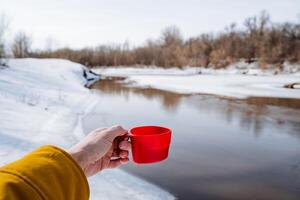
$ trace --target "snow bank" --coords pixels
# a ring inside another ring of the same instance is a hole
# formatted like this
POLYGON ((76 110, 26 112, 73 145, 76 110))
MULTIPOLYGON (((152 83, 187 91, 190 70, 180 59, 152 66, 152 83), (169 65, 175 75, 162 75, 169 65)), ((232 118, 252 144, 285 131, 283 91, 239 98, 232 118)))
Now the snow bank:
POLYGON ((282 70, 271 66, 266 66, 266 69, 262 69, 258 67, 257 63, 248 64, 242 61, 237 63, 229 65, 226 69, 218 69, 199 67, 185 67, 181 69, 177 68, 163 68, 155 66, 145 67, 147 66, 133 67, 121 67, 123 66, 115 67, 99 67, 95 69, 96 72, 110 76, 122 76, 127 75, 125 76, 140 75, 196 75, 201 74, 214 75, 218 74, 223 75, 232 74, 255 75, 289 75, 291 74, 296 75, 300 75, 300 65, 294 64, 290 64, 286 62, 283 65, 282 70))
POLYGON ((201 69, 202 68, 197 68, 187 67, 183 69, 175 68, 162 68, 153 66, 147 67, 123 67, 119 66, 121 67, 102 67, 94 69, 97 73, 104 74, 108 76, 122 76, 127 75, 125 76, 136 75, 192 75, 200 73, 201 69))
MULTIPOLYGON (((37 147, 44 144, 52 144, 64 147, 68 147, 81 139, 84 135, 81 125, 81 120, 84 115, 90 112, 97 103, 99 99, 98 95, 91 92, 83 86, 88 85, 98 77, 79 64, 64 60, 56 59, 11 59, 8 64, 9 68, 0 69, 0 136, 0 165, 14 160, 37 147)), ((112 170, 99 174, 92 179, 90 183, 92 199, 129 199, 174 199, 171 195, 155 186, 120 170, 112 170)))
POLYGON ((291 75, 269 76, 260 76, 238 75, 195 75, 193 76, 130 76, 129 81, 135 82, 136 85, 146 87, 151 87, 181 93, 195 93, 214 94, 229 97, 244 98, 252 96, 263 97, 300 98, 300 90, 296 89, 291 89, 283 88, 283 85, 292 82, 300 81, 300 77, 290 76, 291 75))
POLYGON ((283 88, 284 85, 295 82, 300 82, 299 66, 294 66, 285 64, 284 70, 280 72, 271 69, 267 70, 262 70, 257 68, 256 64, 245 65, 244 63, 238 63, 227 68, 218 70, 202 68, 194 68, 188 67, 181 70, 177 68, 165 69, 156 67, 146 68, 103 68, 97 69, 97 72, 107 76, 125 76, 129 77, 126 81, 133 84, 134 86, 149 87, 176 92, 181 93, 197 93, 221 95, 222 96, 240 98, 246 98, 250 96, 267 97, 296 98, 300 98, 300 90, 283 88))

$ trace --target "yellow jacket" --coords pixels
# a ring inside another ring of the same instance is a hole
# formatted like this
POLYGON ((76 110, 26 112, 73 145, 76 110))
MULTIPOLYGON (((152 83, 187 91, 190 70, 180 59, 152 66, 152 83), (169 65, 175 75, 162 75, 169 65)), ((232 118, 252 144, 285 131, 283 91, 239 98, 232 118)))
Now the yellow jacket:
POLYGON ((27 155, 19 160, 4 166, 0 168, 0 200, 8 200, 17 199, 28 200, 26 199, 35 200, 81 200, 85 200, 89 199, 89 186, 85 175, 80 167, 70 155, 61 149, 53 146, 44 146, 27 155))

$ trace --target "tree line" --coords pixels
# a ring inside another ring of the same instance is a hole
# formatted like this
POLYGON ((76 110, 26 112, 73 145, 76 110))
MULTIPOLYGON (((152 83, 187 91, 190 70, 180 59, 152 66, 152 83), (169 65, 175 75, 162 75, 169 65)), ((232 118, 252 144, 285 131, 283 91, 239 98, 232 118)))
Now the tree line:
MULTIPOLYGON (((288 22, 284 23, 273 23, 268 13, 263 10, 259 15, 245 19, 243 27, 238 28, 234 23, 218 34, 204 34, 186 39, 183 38, 178 27, 172 26, 165 28, 158 39, 153 39, 149 40, 143 45, 137 47, 131 48, 127 42, 119 45, 100 45, 96 47, 84 48, 79 50, 75 50, 70 48, 62 48, 55 50, 31 50, 30 46, 31 42, 31 38, 23 32, 16 35, 12 45, 12 52, 16 58, 30 57, 43 58, 62 58, 71 60, 91 67, 100 66, 118 66, 123 65, 127 66, 138 65, 153 65, 165 67, 202 66, 206 67, 223 68, 242 59, 249 63, 254 62, 258 62, 260 67, 264 67, 271 64, 280 68, 285 61, 292 63, 299 63, 300 59, 300 24, 288 22)), ((0 44, 0 56, 1 54, 1 42, 0 44)), ((1 29, 0 31, 0 40, 1 38, 1 29)))

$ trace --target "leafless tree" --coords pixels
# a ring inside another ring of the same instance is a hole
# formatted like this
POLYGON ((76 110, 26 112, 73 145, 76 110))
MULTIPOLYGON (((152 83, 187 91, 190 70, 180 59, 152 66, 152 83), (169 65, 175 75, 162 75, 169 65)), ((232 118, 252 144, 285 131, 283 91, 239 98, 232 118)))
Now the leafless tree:
POLYGON ((9 24, 9 23, 6 16, 4 14, 0 14, 0 65, 5 65, 5 61, 6 53, 5 48, 6 50, 5 41, 5 35, 7 31, 9 24))
POLYGON ((167 45, 172 45, 174 43, 182 43, 183 40, 182 37, 180 30, 177 26, 173 25, 172 26, 166 27, 162 32, 162 37, 161 37, 164 44, 167 45))
POLYGON ((224 31, 217 34, 210 33, 201 35, 184 40, 178 27, 174 26, 170 26, 163 30, 160 37, 157 39, 148 40, 145 44, 134 48, 126 43, 118 45, 100 45, 95 48, 86 48, 79 50, 74 50, 66 48, 54 50, 47 50, 40 52, 34 52, 33 56, 38 57, 53 57, 69 59, 73 61, 92 66, 144 65, 156 65, 166 67, 178 66, 179 67, 188 65, 193 66, 200 66, 220 68, 227 66, 242 59, 248 62, 258 62, 262 68, 271 64, 281 69, 284 61, 288 61, 292 63, 300 63, 300 21, 293 23, 272 23, 269 15, 266 11, 262 11, 259 15, 246 19, 244 25, 243 29, 238 28, 236 24, 231 24, 224 31))
POLYGON ((23 32, 20 32, 15 35, 15 36, 12 47, 12 51, 15 58, 23 58, 28 57, 30 51, 32 40, 30 36, 23 32))
POLYGON ((183 66, 184 58, 183 51, 183 39, 180 30, 177 26, 173 25, 166 28, 162 31, 162 37, 161 35, 162 41, 162 55, 164 59, 162 59, 163 62, 158 65, 165 66, 176 66, 180 67, 183 66))

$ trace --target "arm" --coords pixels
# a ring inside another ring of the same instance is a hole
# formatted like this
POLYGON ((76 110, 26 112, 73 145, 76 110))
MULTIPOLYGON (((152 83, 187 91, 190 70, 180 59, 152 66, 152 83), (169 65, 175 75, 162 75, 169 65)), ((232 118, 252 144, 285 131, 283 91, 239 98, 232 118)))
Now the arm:
POLYGON ((85 176, 82 170, 71 156, 63 150, 53 146, 43 146, 20 159, 1 168, 0 169, 0 199, 70 199, 69 197, 75 196, 79 199, 88 199, 89 195, 89 187, 85 176))
POLYGON ((128 133, 122 127, 116 126, 106 129, 98 129, 89 134, 87 137, 67 151, 61 149, 53 146, 44 146, 36 150, 16 161, 0 168, 0 200, 5 199, 53 199, 57 200, 62 199, 78 199, 82 200, 89 199, 89 188, 86 176, 90 176, 104 169, 117 167, 128 162, 128 151, 131 147, 126 137, 118 137, 128 133))

